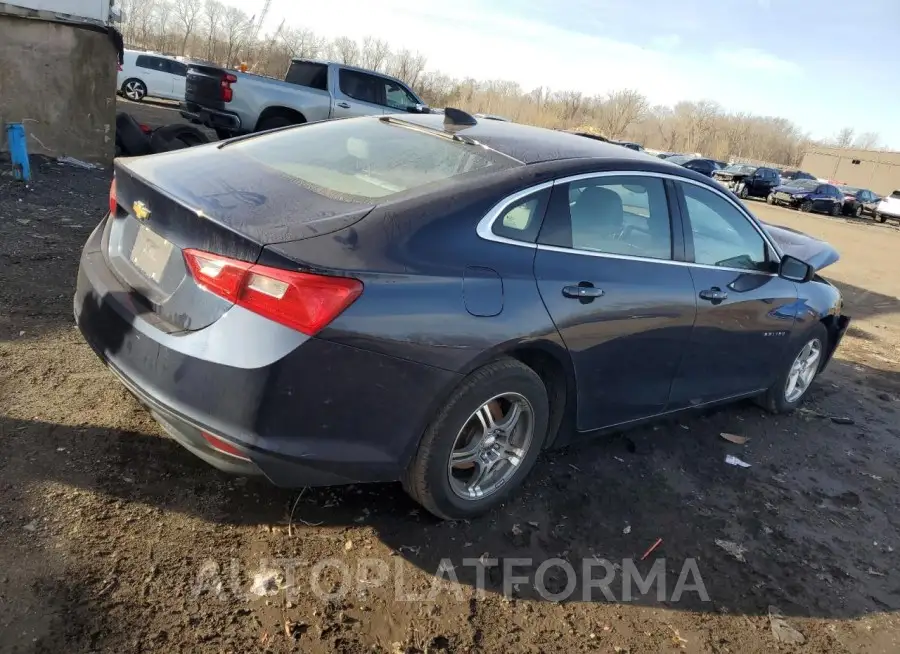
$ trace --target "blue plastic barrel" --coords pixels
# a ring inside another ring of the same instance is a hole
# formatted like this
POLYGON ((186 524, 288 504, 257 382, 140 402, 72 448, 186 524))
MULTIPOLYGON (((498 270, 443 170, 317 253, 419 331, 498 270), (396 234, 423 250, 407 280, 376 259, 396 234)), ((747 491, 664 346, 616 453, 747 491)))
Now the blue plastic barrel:
POLYGON ((7 130, 8 145, 11 156, 15 178, 24 181, 29 181, 31 177, 25 130, 21 123, 8 123, 7 130))

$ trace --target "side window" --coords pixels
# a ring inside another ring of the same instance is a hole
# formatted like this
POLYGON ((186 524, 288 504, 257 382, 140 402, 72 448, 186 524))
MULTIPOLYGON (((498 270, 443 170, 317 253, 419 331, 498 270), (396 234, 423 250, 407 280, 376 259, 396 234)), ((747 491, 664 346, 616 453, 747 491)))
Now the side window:
POLYGON ((347 96, 356 100, 369 103, 384 105, 383 97, 384 83, 382 78, 342 68, 339 72, 339 83, 340 91, 347 96))
POLYGON ((391 108, 406 111, 408 107, 418 104, 419 100, 400 84, 392 80, 384 80, 385 88, 386 105, 391 108))
POLYGON ((682 184, 689 221, 693 238, 695 262, 700 264, 750 270, 767 271, 767 247, 764 239, 744 215, 733 205, 720 195, 692 184, 682 184))
POLYGON ((531 243, 536 241, 546 209, 551 190, 547 189, 524 198, 507 207, 499 217, 493 222, 492 231, 495 235, 514 240, 531 243))
POLYGON ((187 71, 187 65, 183 63, 173 60, 168 62, 169 64, 169 72, 177 76, 186 77, 187 71))
POLYGON ((153 62, 154 58, 145 55, 141 55, 136 58, 135 66, 143 68, 148 68, 152 69, 155 68, 153 62))
POLYGON ((672 259, 671 226, 663 180, 655 177, 621 175, 598 177, 555 187, 554 193, 563 192, 562 198, 554 197, 552 229, 547 230, 546 242, 543 231, 540 239, 547 244, 593 252, 658 259, 672 259))
POLYGON ((328 65, 319 63, 300 61, 293 61, 289 68, 284 81, 288 83, 320 90, 324 91, 327 90, 327 75, 328 65))

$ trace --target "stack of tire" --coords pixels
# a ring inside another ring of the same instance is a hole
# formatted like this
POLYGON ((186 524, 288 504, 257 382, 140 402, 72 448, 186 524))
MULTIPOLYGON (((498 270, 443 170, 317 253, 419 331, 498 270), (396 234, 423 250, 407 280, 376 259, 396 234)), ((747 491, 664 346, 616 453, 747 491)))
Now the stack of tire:
POLYGON ((151 129, 138 123, 131 115, 125 112, 118 112, 116 116, 116 156, 141 156, 186 148, 208 143, 209 139, 202 131, 193 125, 183 124, 172 124, 157 128, 151 129))

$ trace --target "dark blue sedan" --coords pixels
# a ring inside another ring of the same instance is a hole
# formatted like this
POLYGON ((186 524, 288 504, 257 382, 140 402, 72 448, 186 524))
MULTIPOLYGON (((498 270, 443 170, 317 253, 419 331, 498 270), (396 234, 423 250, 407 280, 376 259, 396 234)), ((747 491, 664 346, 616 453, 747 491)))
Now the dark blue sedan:
POLYGON ((799 179, 774 187, 767 197, 767 203, 789 206, 804 212, 816 212, 827 213, 833 216, 842 215, 844 203, 844 194, 837 186, 819 182, 815 180, 799 179))
POLYGON ((262 475, 282 487, 400 480, 411 495, 438 517, 465 518, 497 506, 523 481, 541 451, 680 411, 754 397, 773 413, 794 410, 831 357, 848 325, 839 291, 815 273, 838 258, 833 248, 801 234, 758 222, 735 196, 704 175, 625 148, 566 133, 475 118, 449 108, 446 114, 369 117, 308 124, 154 156, 117 160, 108 210, 83 249, 74 302, 77 324, 93 349, 175 440, 208 463, 231 473, 262 475))

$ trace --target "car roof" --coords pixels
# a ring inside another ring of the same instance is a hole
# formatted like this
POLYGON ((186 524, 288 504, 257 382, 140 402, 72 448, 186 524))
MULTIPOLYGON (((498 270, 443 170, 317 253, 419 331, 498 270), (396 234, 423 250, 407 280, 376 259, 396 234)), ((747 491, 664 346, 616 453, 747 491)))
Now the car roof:
MULTIPOLYGON (((561 131, 524 125, 516 123, 491 120, 479 120, 475 125, 452 127, 453 133, 473 139, 480 143, 526 164, 577 158, 610 158, 659 162, 664 161, 652 156, 614 144, 561 131)), ((430 129, 445 131, 443 114, 403 114, 393 118, 430 129)))

